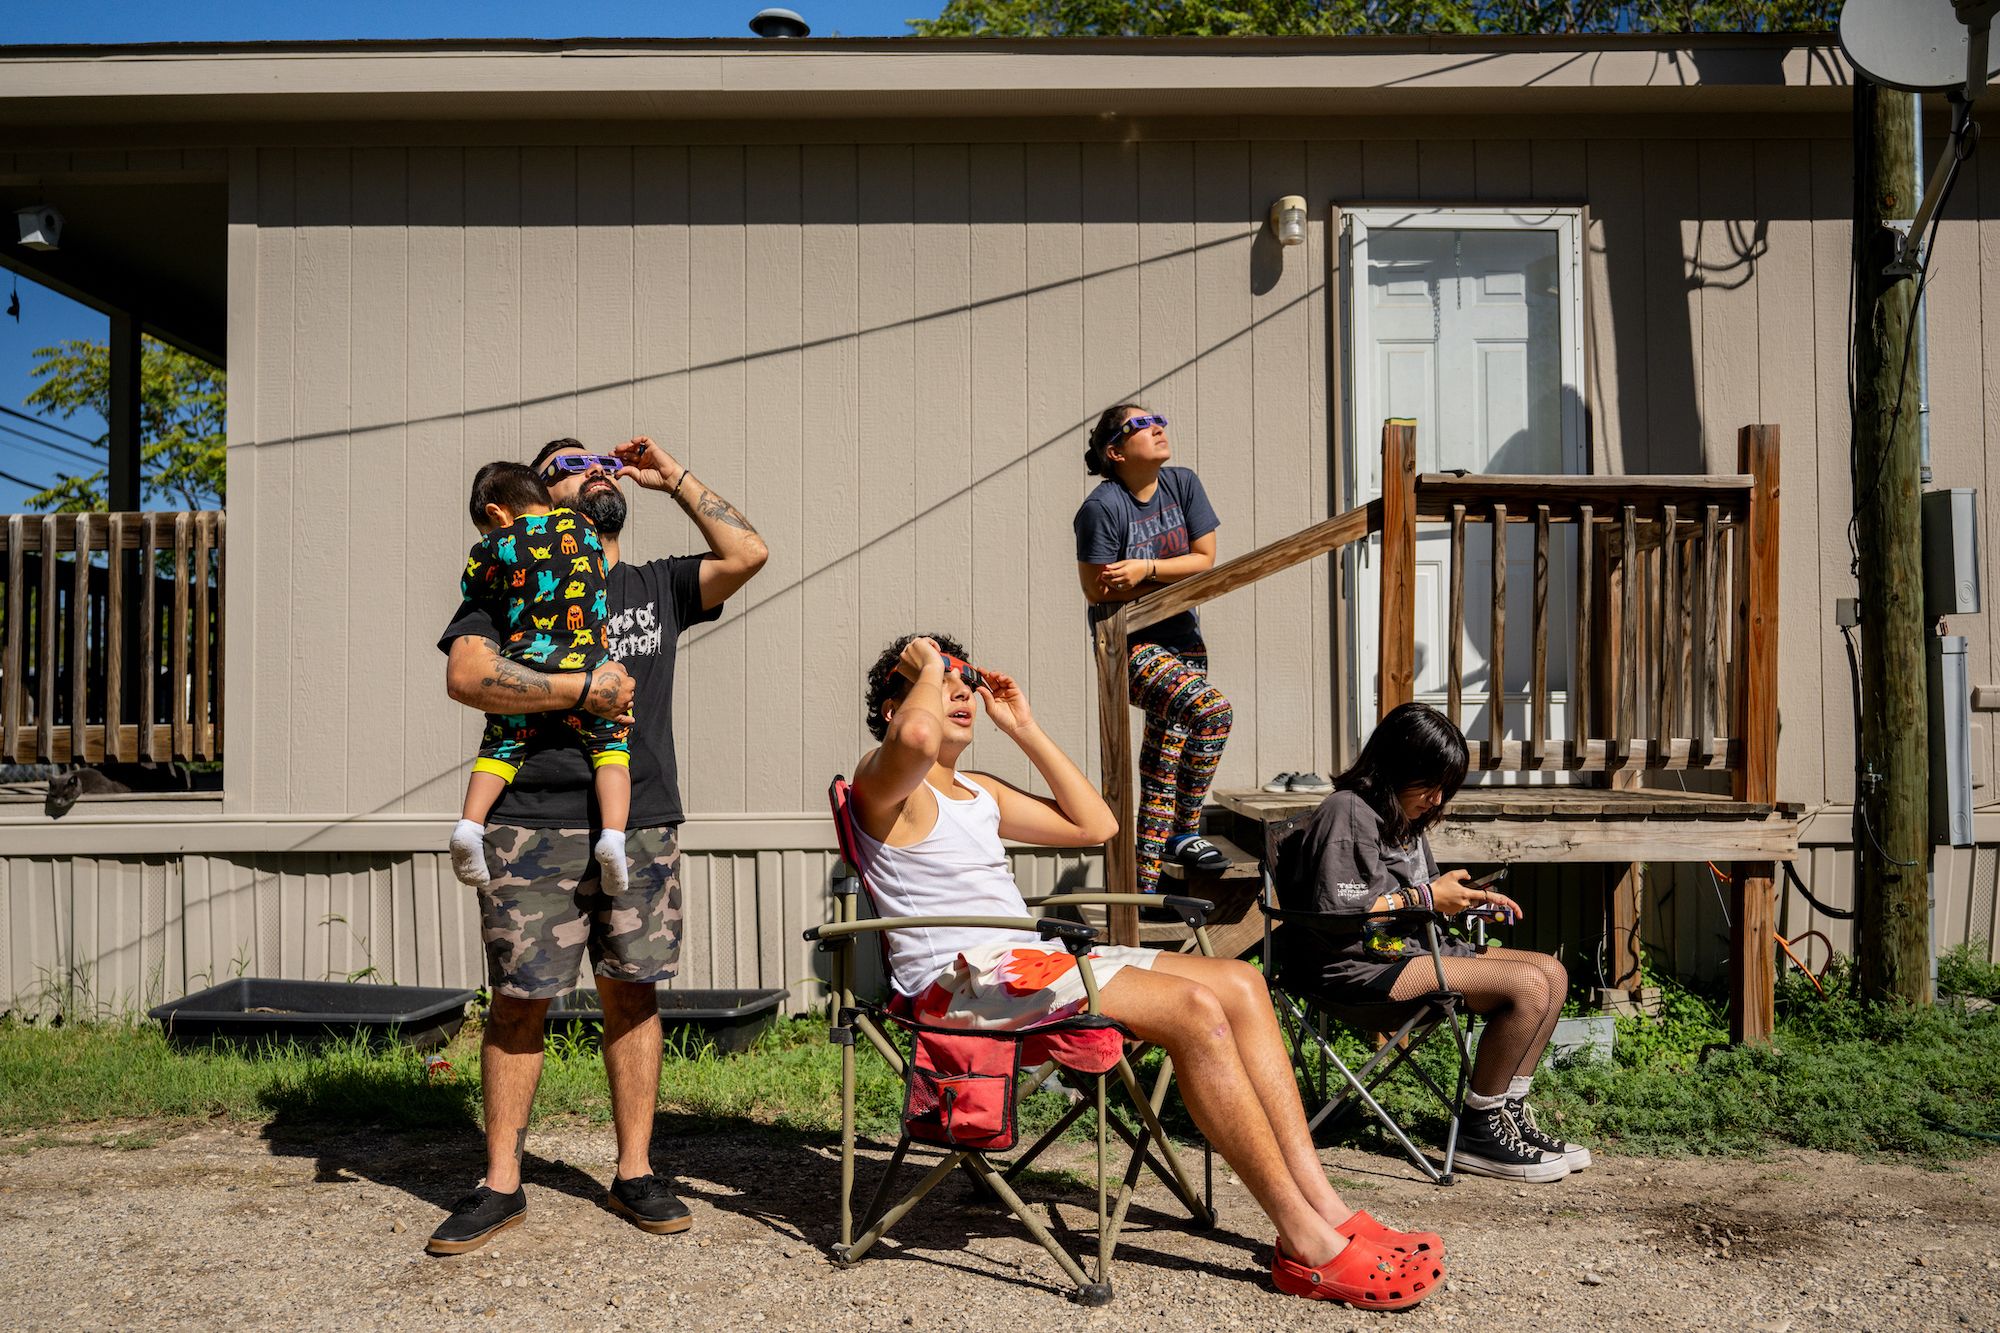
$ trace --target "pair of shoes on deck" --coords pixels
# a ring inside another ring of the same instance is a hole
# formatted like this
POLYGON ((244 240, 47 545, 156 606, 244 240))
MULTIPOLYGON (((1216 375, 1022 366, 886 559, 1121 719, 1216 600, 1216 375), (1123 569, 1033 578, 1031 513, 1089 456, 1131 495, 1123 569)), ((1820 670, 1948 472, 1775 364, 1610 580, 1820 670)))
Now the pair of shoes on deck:
POLYGON ((1414 1306, 1444 1282, 1443 1242, 1435 1233, 1394 1231, 1363 1211, 1356 1211, 1335 1230, 1350 1242, 1339 1254, 1318 1267, 1308 1266, 1286 1252, 1281 1239, 1273 1248, 1273 1282, 1281 1291, 1311 1299, 1329 1299, 1363 1309, 1402 1310, 1414 1306))
POLYGON ((1332 782, 1318 773, 1306 772, 1282 772, 1263 785, 1262 790, 1268 793, 1324 794, 1332 790, 1332 782))
MULTIPOLYGON (((456 825, 449 841, 449 852, 454 873, 460 882, 475 888, 485 887, 490 881, 486 858, 485 827, 477 821, 462 818, 456 825)), ((623 830, 607 829, 600 833, 592 855, 599 865, 601 883, 605 892, 615 895, 621 894, 629 888, 630 863, 626 850, 626 834, 623 830)))
POLYGON ((1529 1183, 1550 1183, 1589 1166, 1592 1160, 1588 1148, 1568 1143, 1544 1132, 1536 1122, 1532 1110, 1522 1098, 1485 1110, 1465 1110, 1453 1164, 1456 1171, 1529 1183))

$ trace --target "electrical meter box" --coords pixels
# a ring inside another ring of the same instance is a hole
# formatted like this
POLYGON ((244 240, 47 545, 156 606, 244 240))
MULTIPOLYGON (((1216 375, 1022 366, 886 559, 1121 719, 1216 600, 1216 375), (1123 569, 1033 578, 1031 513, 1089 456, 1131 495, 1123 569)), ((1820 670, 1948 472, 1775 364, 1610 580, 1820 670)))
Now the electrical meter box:
POLYGON ((1971 770, 1970 688, 1966 636, 1928 636, 1927 641, 1927 681, 1929 705, 1930 829, 1932 845, 1961 847, 1973 845, 1973 792, 1971 770))
POLYGON ((1925 618, 1979 614, 1981 607, 1976 491, 1969 487, 1928 492, 1921 497, 1925 618))

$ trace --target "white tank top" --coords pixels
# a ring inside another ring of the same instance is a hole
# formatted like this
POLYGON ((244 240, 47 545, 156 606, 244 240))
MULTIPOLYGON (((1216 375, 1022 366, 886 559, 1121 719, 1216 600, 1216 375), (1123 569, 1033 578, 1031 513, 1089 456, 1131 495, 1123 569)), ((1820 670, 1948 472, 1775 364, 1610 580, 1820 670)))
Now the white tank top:
MULTIPOLYGON (((861 869, 873 891, 877 909, 883 917, 940 915, 1025 916, 1030 914, 1007 863, 999 832, 1000 814, 996 800, 983 787, 961 774, 956 781, 975 795, 971 801, 953 800, 931 784, 938 812, 933 829, 916 843, 898 848, 876 840, 856 826, 861 869)), ((1007 942, 1041 943, 1037 934, 963 928, 914 928, 887 933, 892 985, 902 995, 918 996, 968 948, 1007 942)))

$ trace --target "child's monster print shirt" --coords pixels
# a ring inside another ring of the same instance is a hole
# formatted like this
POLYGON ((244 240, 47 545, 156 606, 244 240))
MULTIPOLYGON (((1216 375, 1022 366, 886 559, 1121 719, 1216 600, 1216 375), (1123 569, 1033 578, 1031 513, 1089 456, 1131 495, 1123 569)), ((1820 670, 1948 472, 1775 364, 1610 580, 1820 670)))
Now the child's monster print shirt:
POLYGON ((591 669, 608 660, 605 627, 608 611, 603 546, 592 522, 578 511, 560 507, 544 514, 528 515, 485 535, 470 551, 462 584, 463 598, 485 610, 502 632, 501 653, 507 659, 553 674, 591 669))

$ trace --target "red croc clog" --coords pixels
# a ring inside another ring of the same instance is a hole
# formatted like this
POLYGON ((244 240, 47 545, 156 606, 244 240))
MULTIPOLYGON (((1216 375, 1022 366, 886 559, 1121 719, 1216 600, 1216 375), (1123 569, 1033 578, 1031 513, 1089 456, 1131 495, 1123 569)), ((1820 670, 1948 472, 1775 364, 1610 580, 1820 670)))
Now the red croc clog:
POLYGON ((1274 1252, 1272 1272, 1275 1285, 1283 1292, 1311 1299, 1335 1300, 1357 1308, 1392 1311, 1414 1307, 1445 1279, 1441 1260, 1428 1253, 1400 1253, 1375 1240, 1355 1238, 1338 1254, 1316 1269, 1288 1256, 1280 1245, 1274 1252))
POLYGON ((1428 1252, 1434 1259, 1443 1255, 1443 1240, 1438 1234, 1424 1231, 1399 1231, 1389 1227, 1362 1210, 1356 1210, 1336 1229, 1337 1233, 1352 1239, 1376 1239, 1398 1252, 1409 1253, 1428 1252))

